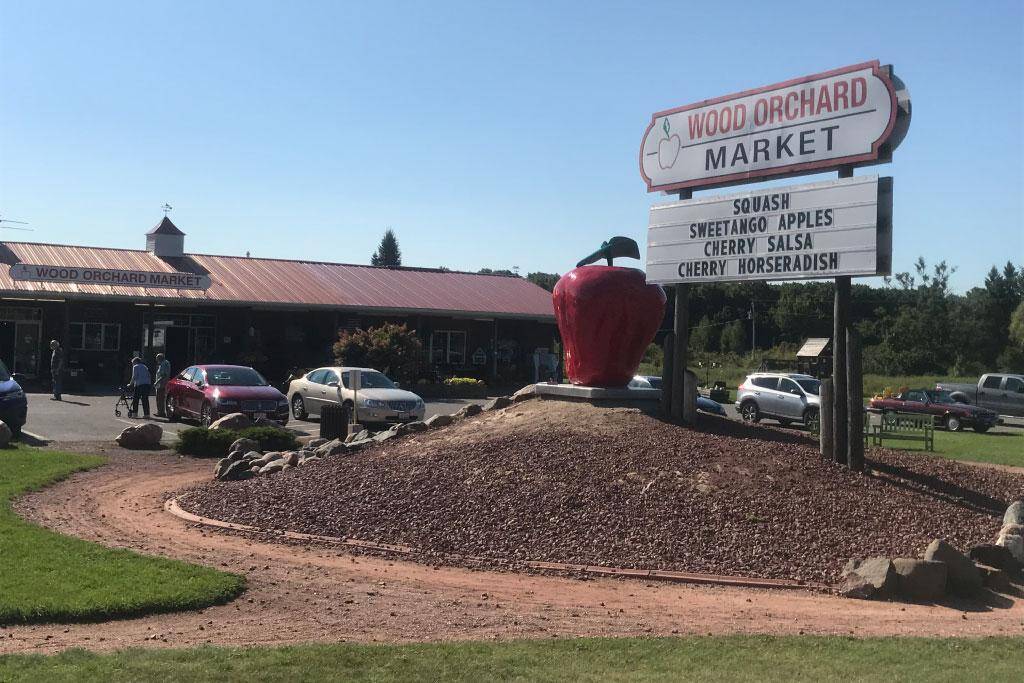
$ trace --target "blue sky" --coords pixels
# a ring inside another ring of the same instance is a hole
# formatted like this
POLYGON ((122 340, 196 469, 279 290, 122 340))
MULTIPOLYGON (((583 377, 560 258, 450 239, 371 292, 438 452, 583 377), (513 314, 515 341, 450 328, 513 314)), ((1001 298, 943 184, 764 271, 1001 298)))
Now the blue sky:
POLYGON ((276 2, 0 2, 0 216, 30 221, 35 233, 5 232, 8 239, 138 248, 168 201, 190 251, 366 263, 386 226, 396 230, 406 265, 564 271, 610 236, 624 233, 643 243, 649 205, 666 198, 647 192, 637 169, 637 151, 651 112, 875 58, 893 64, 913 95, 913 123, 892 164, 867 170, 895 177, 894 263, 907 270, 918 255, 958 266, 953 285, 961 290, 979 283, 992 263, 1024 262, 1024 106, 1024 12, 1022 2, 694 3, 407 3, 276 2))

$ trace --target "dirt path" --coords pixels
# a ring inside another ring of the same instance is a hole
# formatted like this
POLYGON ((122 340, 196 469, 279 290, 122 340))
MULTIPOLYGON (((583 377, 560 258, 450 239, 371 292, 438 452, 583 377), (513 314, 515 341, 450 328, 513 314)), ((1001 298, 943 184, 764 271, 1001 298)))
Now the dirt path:
POLYGON ((159 454, 108 453, 111 463, 16 502, 18 513, 51 529, 108 545, 179 558, 246 574, 250 589, 234 603, 201 611, 95 624, 17 626, 0 629, 0 652, 48 652, 73 647, 107 650, 135 646, 176 647, 203 644, 284 644, 312 641, 398 642, 440 640, 728 633, 976 636, 993 634, 1020 635, 1024 630, 1024 601, 1004 601, 998 606, 966 605, 927 606, 854 601, 808 592, 756 590, 599 579, 586 580, 432 567, 389 559, 351 555, 329 547, 285 545, 194 527, 162 511, 165 494, 208 478, 212 463, 159 454))

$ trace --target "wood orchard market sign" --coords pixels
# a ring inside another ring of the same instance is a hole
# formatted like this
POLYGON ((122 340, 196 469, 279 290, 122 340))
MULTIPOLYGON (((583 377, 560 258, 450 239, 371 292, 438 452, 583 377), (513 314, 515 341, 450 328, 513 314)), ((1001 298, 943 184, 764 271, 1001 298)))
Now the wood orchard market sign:
POLYGON ((189 273, 86 268, 47 265, 25 264, 15 264, 10 267, 10 275, 13 280, 24 281, 64 283, 173 289, 206 290, 212 285, 210 276, 189 273))
POLYGON ((640 170, 649 191, 669 191, 688 188, 721 186, 838 168, 847 165, 862 165, 887 161, 909 126, 909 98, 890 68, 873 61, 655 113, 643 136, 640 154, 640 170))
POLYGON ((891 267, 891 236, 892 178, 860 177, 699 198, 653 206, 650 211, 647 263, 647 282, 662 283, 793 279, 888 274, 891 267))

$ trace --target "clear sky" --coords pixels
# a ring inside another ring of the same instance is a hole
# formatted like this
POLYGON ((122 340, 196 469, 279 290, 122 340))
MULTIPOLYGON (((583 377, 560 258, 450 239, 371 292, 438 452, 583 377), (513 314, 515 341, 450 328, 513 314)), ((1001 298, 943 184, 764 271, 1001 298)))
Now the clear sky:
POLYGON ((979 283, 992 263, 1024 262, 1024 106, 1024 4, 1020 0, 972 2, 731 2, 717 3, 395 2, 30 2, 0 0, 0 216, 30 221, 35 233, 3 231, 7 239, 139 248, 168 201, 190 251, 366 263, 386 226, 394 227, 407 265, 474 270, 484 267, 563 272, 613 234, 625 234, 644 244, 649 205, 666 197, 648 193, 636 167, 640 141, 651 112, 871 59, 893 64, 913 96, 913 123, 892 164, 857 173, 881 173, 895 177, 894 260, 897 270, 908 269, 918 254, 958 266, 953 285, 960 291, 979 283))

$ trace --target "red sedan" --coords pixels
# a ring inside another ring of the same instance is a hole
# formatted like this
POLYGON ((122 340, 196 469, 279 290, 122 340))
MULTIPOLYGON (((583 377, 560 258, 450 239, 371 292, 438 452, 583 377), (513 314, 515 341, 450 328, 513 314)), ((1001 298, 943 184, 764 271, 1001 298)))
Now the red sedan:
POLYGON ((993 411, 955 401, 951 398, 949 392, 934 390, 910 390, 890 397, 876 397, 871 399, 869 408, 883 413, 913 413, 933 415, 936 423, 945 426, 949 431, 958 432, 965 426, 973 427, 975 431, 983 433, 996 424, 999 416, 993 411))
POLYGON ((173 421, 183 418, 197 419, 206 426, 224 415, 241 412, 254 421, 262 417, 267 417, 283 425, 287 423, 289 415, 289 407, 286 397, 255 370, 249 367, 228 365, 198 365, 189 367, 167 383, 165 409, 169 420, 173 421))

